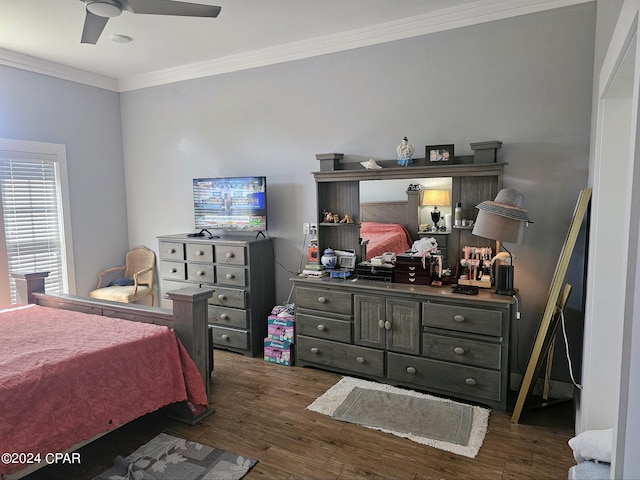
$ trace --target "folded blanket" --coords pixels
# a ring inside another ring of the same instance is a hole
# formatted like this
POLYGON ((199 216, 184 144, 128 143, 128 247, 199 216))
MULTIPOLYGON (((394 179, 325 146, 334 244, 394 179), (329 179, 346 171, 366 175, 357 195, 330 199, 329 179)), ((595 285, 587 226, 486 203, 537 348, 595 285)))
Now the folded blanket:
POLYGON ((568 442, 569 446, 572 448, 575 460, 579 463, 591 460, 610 463, 612 456, 612 450, 613 440, 612 436, 613 428, 603 430, 588 430, 572 438, 568 442))

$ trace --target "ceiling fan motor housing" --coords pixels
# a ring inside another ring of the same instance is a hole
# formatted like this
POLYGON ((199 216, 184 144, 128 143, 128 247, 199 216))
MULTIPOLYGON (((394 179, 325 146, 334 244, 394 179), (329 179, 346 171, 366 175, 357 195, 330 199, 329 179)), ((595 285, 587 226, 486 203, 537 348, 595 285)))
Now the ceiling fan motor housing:
POLYGON ((119 16, 122 12, 122 5, 116 0, 90 0, 86 2, 86 9, 91 13, 98 16, 108 18, 115 17, 119 16))

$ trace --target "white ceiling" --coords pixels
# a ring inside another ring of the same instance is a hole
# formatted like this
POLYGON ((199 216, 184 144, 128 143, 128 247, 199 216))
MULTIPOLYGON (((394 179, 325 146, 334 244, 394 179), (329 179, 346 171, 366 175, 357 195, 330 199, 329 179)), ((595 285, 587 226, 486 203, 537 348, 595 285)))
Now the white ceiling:
POLYGON ((121 16, 110 19, 97 45, 80 44, 86 6, 79 0, 0 0, 0 63, 68 78, 121 91, 172 81, 312 56, 450 28, 584 2, 590 0, 190 0, 190 2, 222 6, 218 18, 199 18, 134 14, 125 11, 121 16), (123 34, 134 38, 130 44, 114 43, 109 34, 123 34))

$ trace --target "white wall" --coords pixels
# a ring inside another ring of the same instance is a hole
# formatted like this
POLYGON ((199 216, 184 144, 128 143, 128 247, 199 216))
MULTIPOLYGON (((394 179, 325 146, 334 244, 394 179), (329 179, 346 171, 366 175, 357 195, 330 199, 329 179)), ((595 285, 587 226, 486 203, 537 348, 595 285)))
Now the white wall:
MULTIPOLYGON (((297 269, 303 252, 302 223, 316 218, 314 181, 310 172, 318 169, 315 153, 341 152, 349 159, 394 159, 396 146, 405 134, 419 153, 424 145, 454 143, 457 155, 471 155, 470 142, 501 139, 504 143, 498 158, 508 162, 503 183, 525 193, 525 205, 537 222, 527 230, 523 244, 511 246, 516 258, 516 286, 522 290, 522 320, 518 323, 519 346, 514 348, 513 371, 524 370, 546 301, 549 286, 579 191, 587 184, 595 26, 595 4, 589 3, 309 59, 122 93, 122 110, 130 244, 157 245, 156 235, 192 231, 191 178, 199 176, 263 174, 268 176, 270 235, 276 239, 277 301, 286 301, 290 290, 289 279, 297 269)), ((570 299, 580 306, 580 295, 570 299)), ((579 271, 573 285, 581 284, 579 271)), ((566 376, 566 370, 559 370, 557 376, 566 376)))
POLYGON ((117 93, 0 65, 0 138, 61 144, 66 146, 77 293, 85 296, 97 283, 97 272, 106 267, 121 265, 128 248, 126 206, 119 98, 117 93))

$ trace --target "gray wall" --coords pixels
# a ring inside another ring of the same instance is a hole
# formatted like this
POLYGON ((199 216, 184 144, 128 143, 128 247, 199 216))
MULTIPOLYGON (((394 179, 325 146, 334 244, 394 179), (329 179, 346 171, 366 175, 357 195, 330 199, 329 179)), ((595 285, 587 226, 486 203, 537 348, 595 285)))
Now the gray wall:
MULTIPOLYGON (((130 243, 157 247, 156 235, 192 231, 191 178, 198 176, 261 174, 268 175, 270 235, 275 238, 277 266, 277 301, 288 300, 291 274, 297 270, 304 252, 301 223, 315 219, 315 196, 312 172, 318 168, 314 153, 335 152, 379 160, 394 158, 395 147, 405 134, 420 153, 427 144, 455 143, 457 155, 472 154, 468 143, 496 139, 504 142, 499 158, 507 162, 504 184, 524 192, 526 206, 536 221, 526 232, 523 244, 511 246, 516 256, 516 285, 521 291, 522 318, 518 323, 518 362, 512 365, 512 372, 524 371, 546 300, 547 293, 580 189, 587 185, 596 5, 590 3, 343 52, 309 59, 123 93, 122 110, 130 243)), ((580 264, 573 269, 573 285, 581 284, 580 264)), ((580 291, 573 293, 571 300, 579 309, 580 291)))
POLYGON ((97 272, 103 268, 121 265, 128 246, 124 171, 120 117, 119 94, 72 82, 8 67, 0 66, 0 137, 19 140, 65 144, 66 149, 77 293, 85 295, 97 285, 97 272))

